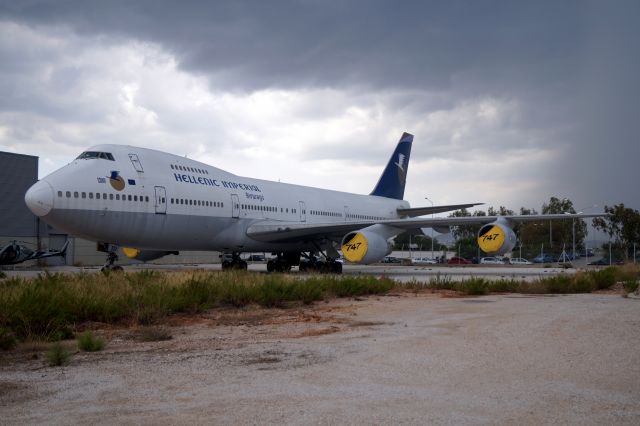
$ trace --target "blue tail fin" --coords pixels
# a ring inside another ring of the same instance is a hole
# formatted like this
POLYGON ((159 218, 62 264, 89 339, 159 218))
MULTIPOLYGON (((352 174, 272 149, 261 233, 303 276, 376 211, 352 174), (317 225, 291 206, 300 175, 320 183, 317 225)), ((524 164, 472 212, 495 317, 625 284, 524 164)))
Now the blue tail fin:
POLYGON ((403 199, 413 137, 413 135, 404 132, 397 146, 371 195, 402 200, 403 199))

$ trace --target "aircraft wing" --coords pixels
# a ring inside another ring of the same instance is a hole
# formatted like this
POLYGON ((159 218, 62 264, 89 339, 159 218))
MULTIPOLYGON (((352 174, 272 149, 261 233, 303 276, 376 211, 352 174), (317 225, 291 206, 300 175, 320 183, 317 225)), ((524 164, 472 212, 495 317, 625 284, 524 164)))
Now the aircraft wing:
POLYGON ((547 220, 580 219, 603 216, 605 214, 552 214, 548 215, 525 215, 503 216, 481 216, 459 217, 397 219, 377 221, 364 221, 337 223, 319 223, 309 224, 301 222, 285 222, 268 220, 254 223, 247 230, 247 235, 253 239, 265 242, 286 242, 309 238, 310 239, 325 238, 335 240, 341 239, 346 233, 357 230, 376 224, 382 224, 397 228, 399 232, 428 227, 439 228, 466 225, 479 225, 493 222, 501 218, 514 226, 518 223, 525 222, 547 220))
POLYGON ((478 205, 482 205, 485 203, 472 203, 468 204, 446 205, 439 206, 423 207, 401 209, 397 209, 398 214, 402 216, 414 217, 440 213, 473 207, 478 205))

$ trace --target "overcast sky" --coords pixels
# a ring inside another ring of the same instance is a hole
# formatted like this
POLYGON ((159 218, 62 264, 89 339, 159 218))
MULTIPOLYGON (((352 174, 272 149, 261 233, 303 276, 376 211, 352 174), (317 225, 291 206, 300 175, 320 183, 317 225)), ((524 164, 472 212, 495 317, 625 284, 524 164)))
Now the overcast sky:
POLYGON ((64 165, 89 146, 102 143, 128 144, 158 149, 200 160, 240 175, 369 194, 403 131, 415 134, 405 197, 414 205, 437 204, 475 202, 518 209, 522 206, 537 208, 551 196, 571 198, 577 209, 621 203, 640 209, 639 183, 640 61, 640 1, 250 1, 0 1, 0 150, 40 156, 40 177, 64 165))

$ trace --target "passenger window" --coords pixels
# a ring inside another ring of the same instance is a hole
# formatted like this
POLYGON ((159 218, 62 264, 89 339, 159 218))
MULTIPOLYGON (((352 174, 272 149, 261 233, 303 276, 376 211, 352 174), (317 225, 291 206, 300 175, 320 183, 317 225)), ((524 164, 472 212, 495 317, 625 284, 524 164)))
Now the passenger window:
POLYGON ((109 199, 112 200, 114 199, 114 195, 113 194, 109 194, 109 199))
POLYGON ((120 195, 118 194, 116 194, 116 200, 120 200, 120 195))
POLYGON ((174 168, 173 163, 172 165, 171 163, 170 167, 173 171, 174 168))
POLYGON ((100 193, 96 193, 96 199, 100 199, 100 193))
POLYGON ((71 193, 70 191, 66 191, 66 197, 69 198, 71 197, 71 193))
POLYGON ((107 198, 107 194, 105 193, 101 194, 103 195, 102 198, 106 200, 107 198))
POLYGON ((62 197, 62 191, 58 191, 58 197, 62 197))
POLYGON ((127 195, 128 201, 132 201, 132 195, 128 195, 128 197, 127 195))
POLYGON ((139 196, 135 195, 133 197, 135 202, 136 201, 137 202, 138 201, 138 197, 139 196))
POLYGON ((74 192, 74 198, 78 198, 79 194, 78 196, 78 192, 74 192))
POLYGON ((224 207, 224 203, 220 203, 220 207, 224 207))
POLYGON ((84 192, 82 192, 81 195, 84 200, 86 197, 86 193, 84 192))

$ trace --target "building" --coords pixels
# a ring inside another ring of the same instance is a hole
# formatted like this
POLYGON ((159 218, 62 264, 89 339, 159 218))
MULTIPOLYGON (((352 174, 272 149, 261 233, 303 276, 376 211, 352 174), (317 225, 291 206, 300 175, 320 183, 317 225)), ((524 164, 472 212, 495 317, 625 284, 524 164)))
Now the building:
MULTIPOLYGON (((67 258, 55 257, 39 260, 43 266, 67 265, 84 266, 95 266, 104 264, 106 260, 106 254, 97 250, 95 242, 73 237, 44 223, 28 209, 24 201, 24 195, 30 186, 38 180, 39 157, 0 151, 0 247, 14 240, 35 250, 61 249, 68 239, 67 258)), ((220 263, 219 252, 202 252, 182 252, 178 255, 170 255, 156 260, 150 263, 174 264, 197 263, 220 263)), ((118 264, 130 264, 141 262, 127 258, 120 249, 118 264)), ((34 265, 36 261, 28 261, 24 265, 34 265)))

